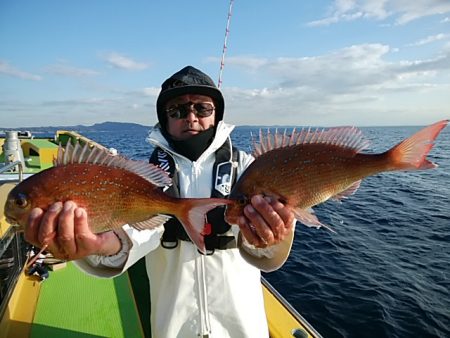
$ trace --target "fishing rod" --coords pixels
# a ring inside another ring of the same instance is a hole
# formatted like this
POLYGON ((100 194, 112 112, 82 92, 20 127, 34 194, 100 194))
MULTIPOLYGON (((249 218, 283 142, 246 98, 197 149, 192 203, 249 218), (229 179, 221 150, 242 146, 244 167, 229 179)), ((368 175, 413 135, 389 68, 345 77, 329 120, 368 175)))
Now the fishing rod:
POLYGON ((231 20, 233 3, 234 3, 234 0, 230 0, 230 1, 227 20, 225 34, 223 48, 219 74, 218 84, 218 88, 220 88, 222 83, 222 76, 225 63, 225 56, 227 48, 227 41, 229 34, 230 30, 229 29, 231 20))

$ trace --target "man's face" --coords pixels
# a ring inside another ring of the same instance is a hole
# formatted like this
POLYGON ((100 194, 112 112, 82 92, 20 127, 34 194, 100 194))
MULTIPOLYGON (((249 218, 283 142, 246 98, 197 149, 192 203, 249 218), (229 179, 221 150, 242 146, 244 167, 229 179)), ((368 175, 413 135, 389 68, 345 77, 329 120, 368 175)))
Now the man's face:
POLYGON ((213 100, 210 97, 202 95, 188 95, 190 94, 180 96, 168 101, 166 105, 167 117, 167 132, 176 140, 185 140, 201 132, 214 126, 215 122, 215 108, 213 100))

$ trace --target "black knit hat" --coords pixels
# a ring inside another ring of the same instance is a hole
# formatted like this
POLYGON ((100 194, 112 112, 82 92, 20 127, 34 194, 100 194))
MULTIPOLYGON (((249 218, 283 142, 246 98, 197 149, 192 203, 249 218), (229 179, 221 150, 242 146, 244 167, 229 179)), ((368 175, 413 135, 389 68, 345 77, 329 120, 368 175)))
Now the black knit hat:
POLYGON ((165 106, 168 101, 178 96, 189 94, 195 94, 209 96, 215 101, 216 124, 223 119, 224 109, 224 99, 220 91, 209 76, 197 69, 191 66, 187 66, 182 69, 170 77, 162 84, 160 93, 157 100, 157 111, 158 119, 162 127, 165 129, 167 121, 165 106))

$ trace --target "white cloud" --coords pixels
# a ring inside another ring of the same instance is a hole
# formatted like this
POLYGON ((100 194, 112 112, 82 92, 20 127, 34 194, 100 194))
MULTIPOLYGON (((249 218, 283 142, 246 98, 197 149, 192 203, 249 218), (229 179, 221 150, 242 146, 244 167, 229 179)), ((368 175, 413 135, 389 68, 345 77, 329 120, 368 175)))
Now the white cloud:
POLYGON ((49 73, 57 75, 59 75, 67 77, 83 77, 94 76, 99 74, 97 71, 90 69, 71 66, 71 65, 64 61, 61 61, 56 64, 48 66, 45 70, 49 73))
POLYGON ((413 1, 403 0, 396 0, 391 2, 395 12, 399 14, 399 18, 395 21, 399 24, 404 24, 422 17, 434 15, 450 13, 450 2, 446 0, 417 0, 413 1))
MULTIPOLYGON (((450 117, 448 94, 450 90, 450 44, 435 55, 419 58, 398 60, 399 56, 390 46, 383 44, 361 44, 335 50, 326 54, 301 57, 260 58, 246 55, 227 59, 227 70, 240 82, 233 88, 227 80, 222 88, 226 102, 226 121, 234 124, 267 125, 318 125, 323 126, 344 125, 390 125, 423 124, 450 117)), ((155 103, 160 90, 159 86, 148 86, 125 91, 108 88, 85 93, 78 97, 72 94, 34 98, 30 97, 22 104, 10 94, 0 104, 1 111, 11 115, 23 117, 3 122, 4 126, 11 123, 27 127, 32 123, 40 124, 48 116, 48 121, 55 125, 91 124, 103 121, 128 121, 149 125, 156 121, 155 103)))
POLYGON ((450 13, 450 2, 446 0, 417 0, 415 1, 401 0, 335 0, 333 4, 327 11, 325 18, 309 22, 308 26, 321 26, 333 24, 342 21, 351 21, 363 18, 368 19, 383 20, 389 17, 393 17, 396 24, 404 24, 422 17, 433 15, 450 13))
POLYGON ((64 107, 68 106, 75 107, 83 107, 88 106, 86 107, 105 106, 110 105, 115 103, 116 101, 115 99, 111 99, 96 97, 92 97, 88 98, 75 99, 56 100, 46 101, 42 102, 42 106, 46 106, 47 107, 52 106, 54 107, 59 106, 64 107))
POLYGON ((420 46, 424 45, 437 41, 447 39, 450 37, 450 34, 446 34, 440 33, 441 34, 432 35, 425 38, 417 41, 413 43, 406 45, 409 46, 420 46))
POLYGON ((0 74, 4 74, 10 76, 26 80, 40 81, 42 78, 41 76, 26 72, 17 68, 5 61, 0 60, 0 74))
POLYGON ((50 97, 46 99, 32 98, 22 99, 0 98, 0 108, 3 113, 0 116, 0 127, 18 127, 22 128, 26 127, 51 125, 56 126, 91 125, 95 123, 107 121, 118 121, 139 123, 145 125, 153 125, 156 121, 156 114, 155 105, 156 97, 149 96, 144 89, 126 92, 124 91, 118 91, 101 94, 97 96, 92 95, 76 96, 63 98, 57 97, 50 97), (14 116, 13 120, 10 118, 6 119, 6 116, 14 116))
MULTIPOLYGON (((261 59, 260 67, 249 69, 242 67, 246 71, 251 83, 261 83, 261 87, 248 89, 225 87, 224 92, 227 102, 227 117, 230 122, 241 124, 274 124, 273 120, 282 125, 302 124, 317 125, 355 124, 366 125, 383 124, 422 123, 419 117, 430 119, 448 118, 450 114, 446 91, 450 90, 450 49, 428 59, 391 61, 390 55, 392 51, 389 46, 380 44, 362 44, 340 49, 328 54, 310 57, 291 58, 261 59), (406 112, 411 113, 411 119, 401 122, 406 112), (270 79, 270 87, 264 79, 270 79)), ((234 65, 240 64, 237 56, 234 60, 234 65)), ((244 57, 242 65, 248 59, 244 57)))
POLYGON ((278 77, 280 86, 284 88, 304 86, 308 86, 323 90, 338 92, 354 87, 366 86, 381 81, 390 74, 388 70, 390 66, 387 62, 383 61, 383 56, 389 53, 389 46, 378 44, 364 44, 347 47, 322 56, 297 58, 278 58, 265 65, 266 69, 270 70, 272 77, 278 77))
POLYGON ((158 96, 161 89, 158 87, 159 88, 153 87, 147 87, 142 90, 142 93, 147 96, 151 96, 156 98, 158 96))
POLYGON ((147 69, 149 66, 148 64, 140 62, 138 62, 128 57, 115 52, 111 52, 103 57, 105 61, 106 61, 113 67, 121 69, 134 71, 147 69))
MULTIPOLYGON (((226 62, 227 65, 233 65, 245 68, 248 70, 252 70, 260 68, 260 67, 265 65, 268 61, 268 60, 264 58, 260 58, 253 56, 241 56, 237 57, 229 56, 231 57, 227 57, 226 62)), ((221 61, 216 57, 210 57, 205 59, 208 62, 214 62, 221 61)))

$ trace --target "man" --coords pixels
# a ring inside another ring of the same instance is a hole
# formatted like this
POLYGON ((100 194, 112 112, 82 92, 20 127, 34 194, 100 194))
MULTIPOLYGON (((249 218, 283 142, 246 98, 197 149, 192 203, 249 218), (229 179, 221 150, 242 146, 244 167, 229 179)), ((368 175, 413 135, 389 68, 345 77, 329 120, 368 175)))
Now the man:
MULTIPOLYGON (((26 235, 28 241, 38 246, 48 241, 48 249, 56 256, 75 260, 79 267, 88 273, 105 277, 117 276, 144 256, 151 287, 151 324, 153 337, 267 337, 268 333, 260 281, 260 269, 271 271, 282 265, 288 256, 293 236, 294 217, 292 211, 279 202, 260 196, 254 196, 241 217, 238 226, 229 226, 223 219, 223 209, 218 208, 208 213, 208 221, 211 225, 210 235, 205 236, 208 255, 200 254, 176 219, 172 219, 162 226, 152 230, 138 231, 126 225, 119 231, 95 234, 89 230, 87 213, 72 202, 54 203, 45 214, 41 209, 33 209, 26 235)), ((148 139, 156 148, 149 161, 160 166, 172 176, 173 184, 166 193, 181 197, 196 197, 225 196, 230 192, 226 185, 242 173, 253 160, 252 156, 232 149, 230 135, 233 127, 223 122, 224 106, 223 96, 209 76, 189 65, 173 75, 163 83, 157 102, 158 123, 148 139)))

